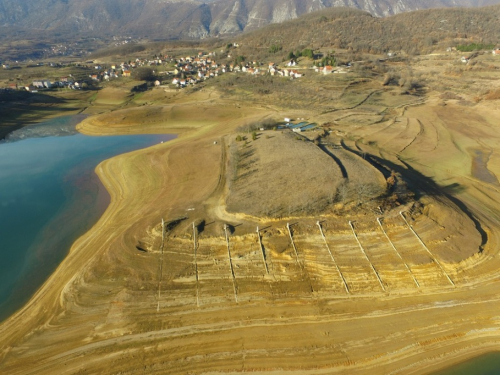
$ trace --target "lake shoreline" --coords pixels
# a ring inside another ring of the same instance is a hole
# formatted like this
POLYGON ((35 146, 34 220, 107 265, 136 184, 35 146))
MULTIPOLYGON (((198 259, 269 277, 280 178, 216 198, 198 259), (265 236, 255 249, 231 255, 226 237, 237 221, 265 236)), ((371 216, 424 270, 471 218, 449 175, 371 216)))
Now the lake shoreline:
MULTIPOLYGON (((109 242, 109 238, 116 229, 116 222, 125 221, 117 219, 120 215, 124 204, 123 199, 124 194, 131 195, 132 190, 128 189, 131 179, 123 179, 123 172, 130 164, 134 164, 133 159, 144 157, 149 160, 156 155, 159 150, 163 152, 176 145, 180 142, 185 143, 198 136, 198 133, 206 133, 214 124, 200 128, 182 124, 171 127, 167 126, 163 123, 147 129, 130 126, 115 128, 104 125, 95 126, 93 122, 94 118, 90 117, 76 125, 80 133, 87 135, 171 134, 176 134, 177 138, 170 141, 115 156, 102 162, 96 167, 95 171, 100 181, 110 196, 110 203, 101 217, 89 230, 74 242, 64 259, 49 277, 23 306, 6 319, 0 323, 0 330, 1 344, 0 359, 9 352, 9 347, 43 321, 47 321, 63 312, 67 301, 71 283, 78 279, 90 262, 97 256, 102 247, 95 245, 109 242)), ((147 197, 142 196, 140 201, 134 196, 134 206, 139 206, 147 197)), ((128 207, 128 211, 137 213, 142 210, 128 207)), ((140 185, 141 181, 134 181, 140 185)), ((126 222, 128 216, 124 214, 126 222)))
POLYGON ((0 291, 0 316, 4 320, 27 301, 67 254, 74 241, 88 230, 102 216, 110 202, 110 196, 94 169, 99 162, 114 155, 129 152, 135 148, 139 149, 172 139, 172 136, 152 135, 141 135, 114 137, 91 137, 83 135, 75 130, 75 126, 84 119, 86 115, 76 115, 57 118, 16 131, 4 142, 0 143, 2 154, 2 180, 1 188, 6 190, 2 196, 2 219, 21 224, 18 236, 12 223, 8 225, 9 231, 2 229, 2 239, 13 251, 2 254, 3 265, 9 264, 10 273, 2 272, 2 287, 0 291), (30 215, 34 215, 33 219, 22 226, 23 221, 30 215), (26 177, 18 174, 17 170, 22 170, 26 177), (40 156, 44 161, 43 166, 39 165, 40 156))

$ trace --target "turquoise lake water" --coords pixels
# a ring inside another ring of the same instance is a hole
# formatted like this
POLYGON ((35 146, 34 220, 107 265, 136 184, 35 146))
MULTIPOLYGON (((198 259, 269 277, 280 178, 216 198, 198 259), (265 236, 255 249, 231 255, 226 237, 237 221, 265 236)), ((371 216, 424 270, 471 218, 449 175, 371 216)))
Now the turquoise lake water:
POLYGON ((433 375, 496 375, 500 374, 500 352, 494 352, 485 354, 464 362, 443 370, 431 374, 433 375))
POLYGON ((109 196, 93 170, 102 161, 116 155, 173 139, 174 135, 143 135, 90 137, 75 132, 74 127, 84 116, 68 116, 36 125, 12 135, 12 140, 0 143, 0 321, 22 306, 54 270, 66 255, 74 241, 93 226, 109 204, 109 196))

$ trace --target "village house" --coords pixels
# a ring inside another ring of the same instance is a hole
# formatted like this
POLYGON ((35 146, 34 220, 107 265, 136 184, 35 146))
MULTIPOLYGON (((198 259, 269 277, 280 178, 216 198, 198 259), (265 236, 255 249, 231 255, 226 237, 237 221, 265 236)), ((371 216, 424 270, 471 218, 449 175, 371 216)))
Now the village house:
POLYGON ((326 66, 321 70, 322 74, 329 74, 333 73, 334 69, 332 66, 328 65, 326 66))
POLYGON ((25 87, 25 90, 31 93, 36 93, 38 92, 37 87, 33 86, 34 85, 30 85, 25 87))
POLYGON ((36 80, 32 82, 32 86, 33 86, 40 89, 48 88, 52 88, 53 86, 53 84, 48 80, 36 80))
POLYGON ((42 90, 44 87, 44 85, 42 81, 40 80, 35 80, 37 81, 33 81, 31 86, 32 86, 39 89, 41 88, 42 90))

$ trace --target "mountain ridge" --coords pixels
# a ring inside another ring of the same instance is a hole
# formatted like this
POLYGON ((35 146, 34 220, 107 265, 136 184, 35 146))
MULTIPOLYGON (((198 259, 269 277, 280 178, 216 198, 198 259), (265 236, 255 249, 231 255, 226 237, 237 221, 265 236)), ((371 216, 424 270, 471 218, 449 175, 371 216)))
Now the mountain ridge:
POLYGON ((0 0, 0 24, 3 34, 7 35, 21 30, 27 33, 43 32, 51 35, 61 35, 74 36, 81 34, 93 36, 112 35, 130 35, 155 39, 200 39, 216 36, 232 35, 257 29, 268 24, 279 23, 296 18, 304 14, 332 7, 350 7, 366 11, 377 17, 381 17, 421 9, 443 7, 475 7, 498 4, 500 0, 438 0, 431 2, 427 0, 247 0, 218 0, 206 1, 194 0, 184 1, 162 0, 42 0, 0 0))

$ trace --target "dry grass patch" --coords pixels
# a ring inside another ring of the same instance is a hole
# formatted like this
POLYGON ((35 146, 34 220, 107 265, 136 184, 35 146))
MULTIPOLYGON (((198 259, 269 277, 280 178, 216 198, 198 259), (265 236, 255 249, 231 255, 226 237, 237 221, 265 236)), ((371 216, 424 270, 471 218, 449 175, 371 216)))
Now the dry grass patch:
POLYGON ((115 105, 119 105, 125 103, 129 99, 130 95, 130 91, 126 89, 122 88, 110 87, 106 87, 99 91, 96 96, 94 102, 100 104, 115 105))
POLYGON ((495 90, 490 90, 484 97, 485 100, 496 100, 500 99, 500 89, 493 89, 495 90))
POLYGON ((314 144, 288 131, 284 132, 275 132, 267 131, 258 135, 257 139, 248 143, 244 141, 238 142, 233 137, 230 142, 229 194, 227 198, 228 212, 242 212, 255 216, 279 217, 284 216, 293 216, 323 211, 335 199, 337 188, 343 179, 340 169, 332 160, 314 144))
POLYGON ((179 129, 194 129, 209 125, 215 125, 221 122, 230 121, 244 115, 243 111, 238 111, 233 107, 229 107, 221 105, 216 106, 210 103, 201 103, 194 107, 194 103, 187 103, 185 104, 179 104, 160 106, 151 105, 131 108, 126 108, 113 111, 92 117, 79 124, 78 129, 84 133, 95 134, 109 134, 118 132, 125 134, 150 133, 164 133, 179 132, 179 129))

